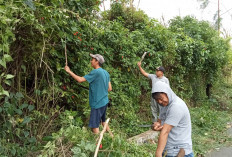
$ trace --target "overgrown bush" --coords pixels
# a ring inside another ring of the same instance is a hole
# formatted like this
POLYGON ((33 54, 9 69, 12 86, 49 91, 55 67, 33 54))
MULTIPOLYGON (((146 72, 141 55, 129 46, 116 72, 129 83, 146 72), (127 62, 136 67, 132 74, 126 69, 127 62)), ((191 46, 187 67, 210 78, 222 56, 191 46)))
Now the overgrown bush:
MULTIPOLYGON (((73 72, 81 76, 85 75, 91 70, 89 53, 98 53, 103 55, 106 61, 103 67, 110 73, 113 90, 109 95, 112 99, 113 108, 108 109, 108 116, 111 117, 113 126, 121 129, 125 136, 132 136, 142 131, 137 126, 141 121, 139 113, 141 109, 140 98, 144 95, 149 95, 150 91, 149 82, 138 72, 137 63, 145 50, 148 54, 142 65, 147 72, 154 73, 156 66, 162 65, 168 70, 165 74, 169 79, 172 87, 176 93, 188 102, 193 103, 196 107, 206 97, 205 90, 207 84, 212 84, 217 80, 222 68, 226 65, 229 47, 228 41, 218 37, 217 33, 207 22, 197 21, 194 17, 176 18, 172 20, 168 29, 154 19, 150 19, 141 11, 137 11, 133 8, 127 8, 120 2, 114 2, 110 11, 98 15, 100 0, 87 0, 54 1, 40 0, 34 1, 30 0, 20 1, 7 0, 0 2, 0 27, 1 31, 0 42, 0 73, 0 103, 1 132, 0 137, 2 146, 0 152, 7 156, 22 156, 41 149, 38 153, 50 155, 62 152, 60 148, 56 149, 57 144, 61 147, 61 141, 65 143, 68 152, 72 148, 74 154, 83 153, 83 150, 88 155, 90 148, 82 148, 78 135, 72 133, 76 132, 81 134, 89 131, 83 131, 82 127, 87 127, 90 109, 88 103, 88 83, 79 84, 64 71, 65 61, 65 51, 67 52, 68 64, 73 72), (74 117, 74 121, 70 122, 69 116, 74 117), (70 141, 71 136, 75 135, 74 139, 70 141)), ((124 155, 135 154, 140 151, 136 147, 132 147, 124 141, 125 145, 124 155), (130 148, 135 152, 130 152, 130 148)), ((146 154, 142 150, 141 154, 146 154)))

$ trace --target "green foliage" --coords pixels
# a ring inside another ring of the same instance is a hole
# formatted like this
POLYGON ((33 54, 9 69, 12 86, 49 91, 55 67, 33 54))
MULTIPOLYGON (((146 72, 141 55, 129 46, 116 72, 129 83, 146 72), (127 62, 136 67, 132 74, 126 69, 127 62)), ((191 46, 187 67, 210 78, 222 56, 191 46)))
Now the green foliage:
POLYGON ((10 97, 5 97, 4 103, 3 104, 0 108, 0 115, 2 120, 1 123, 1 132, 0 136, 2 140, 0 142, 1 145, 0 154, 4 154, 10 156, 20 156, 24 154, 29 150, 31 150, 35 149, 35 145, 37 141, 35 137, 31 131, 29 127, 25 127, 30 125, 32 119, 30 116, 30 114, 33 110, 35 106, 33 104, 29 104, 24 100, 24 96, 20 92, 14 93, 16 94, 10 93, 10 97), (20 146, 20 143, 24 143, 22 144, 20 146), (24 103, 19 103, 22 102, 24 103), (30 145, 29 147, 27 146, 30 145))
POLYGON ((78 145, 74 147, 70 150, 72 151, 74 155, 72 156, 76 157, 83 156, 81 157, 86 157, 90 155, 90 154, 91 153, 95 152, 96 147, 97 146, 92 143, 87 142, 87 143, 83 141, 81 141, 81 144, 76 144, 78 145), (91 152, 89 153, 87 152, 91 152), (85 151, 82 151, 83 150, 85 151))
POLYGON ((117 1, 111 4, 111 9, 108 11, 102 13, 102 17, 103 16, 105 20, 115 21, 119 22, 124 25, 123 26, 131 31, 133 31, 137 29, 144 29, 149 22, 149 18, 148 17, 142 10, 136 11, 136 9, 134 7, 130 8, 125 6, 124 3, 125 2, 117 2, 117 1))
MULTIPOLYGON (((64 111, 60 116, 61 120, 62 118, 61 129, 57 133, 53 133, 52 136, 43 137, 43 141, 47 141, 43 148, 38 154, 41 156, 56 156, 63 155, 64 152, 66 155, 79 156, 93 156, 94 152, 95 152, 98 136, 94 135, 90 132, 84 127, 80 128, 77 123, 75 123, 77 116, 74 116, 76 112, 64 111)), ((112 156, 153 156, 156 145, 151 144, 147 144, 142 146, 138 146, 133 143, 129 143, 126 139, 126 135, 118 130, 119 132, 114 133, 114 138, 111 138, 108 133, 105 133, 102 142, 102 147, 99 152, 97 156, 106 156, 106 154, 112 156)), ((113 126, 115 122, 110 122, 113 126)))
MULTIPOLYGON (((191 66, 187 66, 188 70, 196 70, 205 74, 204 78, 205 76, 206 83, 213 83, 218 77, 218 72, 227 62, 227 53, 229 49, 228 45, 229 41, 225 41, 218 37, 217 31, 216 31, 210 26, 208 22, 202 21, 198 21, 191 17, 188 16, 182 19, 179 16, 175 19, 171 20, 169 29, 174 32, 179 33, 185 34, 190 40, 188 40, 189 44, 187 43, 182 43, 183 45, 190 46, 183 50, 180 51, 185 51, 191 55, 186 55, 186 58, 183 58, 182 63, 184 66, 189 65, 191 66)), ((183 36, 182 39, 187 38, 183 36)), ((184 53, 180 53, 184 55, 184 53)))
MULTIPOLYGON (((91 134, 85 127, 81 128, 80 126, 82 122, 79 118, 76 111, 70 111, 66 110, 60 114, 58 119, 56 121, 60 127, 58 131, 51 134, 47 136, 44 136, 42 139, 45 144, 44 143, 43 149, 42 149, 36 153, 40 154, 37 156, 56 156, 63 155, 64 152, 66 156, 77 155, 85 155, 89 156, 95 149, 94 135, 91 134), (93 139, 90 142, 89 139, 93 139)), ((32 154, 32 152, 29 152, 28 155, 32 154)))
MULTIPOLYGON (((0 134, 1 142, 0 152, 7 156, 42 155, 48 156, 57 155, 62 155, 63 151, 73 155, 85 154, 87 156, 91 155, 95 138, 85 128, 88 122, 90 108, 88 102, 88 83, 79 84, 64 71, 65 61, 65 49, 67 53, 68 64, 74 73, 82 76, 90 72, 89 62, 90 58, 89 53, 98 53, 103 55, 106 61, 103 67, 110 73, 113 90, 110 94, 113 106, 108 109, 108 114, 112 121, 112 125, 122 130, 124 136, 120 136, 121 132, 117 132, 116 140, 106 146, 108 150, 115 149, 111 153, 116 156, 123 152, 121 156, 133 156, 137 153, 142 156, 152 156, 149 149, 137 147, 126 142, 125 138, 144 131, 136 126, 150 119, 141 120, 140 113, 142 109, 140 105, 143 96, 150 95, 150 88, 148 80, 141 76, 137 64, 144 51, 149 52, 142 65, 148 73, 153 73, 156 66, 162 65, 167 69, 165 75, 169 78, 172 87, 178 95, 197 106, 205 97, 205 88, 208 83, 215 83, 220 75, 221 69, 226 65, 229 52, 228 41, 218 37, 216 31, 206 22, 198 21, 192 17, 178 18, 171 20, 170 27, 166 28, 153 19, 149 19, 143 11, 136 11, 133 7, 127 8, 124 2, 113 2, 111 10, 102 13, 102 18, 98 13, 100 1, 96 0, 79 0, 61 1, 33 0, 19 1, 8 0, 0 2, 0 29, 1 33, 0 40, 0 113, 2 130, 0 134)), ((215 126, 214 120, 218 120, 211 112, 207 113, 201 111, 198 116, 203 117, 203 121, 196 122, 196 127, 202 127, 204 120, 215 126)))
MULTIPOLYGON (((175 68, 179 71, 174 70, 175 72, 180 73, 179 78, 181 75, 181 80, 185 80, 187 86, 191 88, 186 91, 192 90, 192 100, 196 105, 198 100, 204 99, 205 95, 204 91, 207 84, 212 84, 216 82, 220 75, 222 69, 227 62, 227 53, 229 49, 228 42, 218 37, 217 32, 210 26, 208 22, 202 21, 198 21, 194 18, 188 16, 184 18, 177 17, 171 20, 169 29, 176 34, 177 48, 177 61, 176 65, 179 65, 175 68)), ((179 88, 186 89, 185 83, 179 82, 182 83, 182 87, 177 87, 179 88)))

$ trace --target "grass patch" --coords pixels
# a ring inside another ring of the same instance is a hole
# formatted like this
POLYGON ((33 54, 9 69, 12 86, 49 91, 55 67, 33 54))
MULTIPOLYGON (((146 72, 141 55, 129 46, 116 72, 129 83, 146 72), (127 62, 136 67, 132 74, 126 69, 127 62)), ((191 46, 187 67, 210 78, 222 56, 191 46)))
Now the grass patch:
POLYGON ((232 122, 232 115, 231 117, 232 109, 232 83, 219 83, 221 84, 216 84, 212 90, 212 95, 210 99, 201 104, 201 107, 193 108, 190 109, 192 122, 192 132, 193 146, 194 152, 196 156, 204 156, 211 150, 225 146, 232 146, 232 138, 228 135, 227 131, 229 127, 229 123, 232 122))
POLYGON ((190 109, 192 122, 192 134, 193 146, 194 154, 197 156, 203 156, 210 150, 224 146, 228 146, 228 145, 232 144, 232 138, 227 135, 227 123, 231 121, 231 114, 227 111, 221 111, 213 110, 208 107, 200 107, 198 108, 192 108, 190 109))

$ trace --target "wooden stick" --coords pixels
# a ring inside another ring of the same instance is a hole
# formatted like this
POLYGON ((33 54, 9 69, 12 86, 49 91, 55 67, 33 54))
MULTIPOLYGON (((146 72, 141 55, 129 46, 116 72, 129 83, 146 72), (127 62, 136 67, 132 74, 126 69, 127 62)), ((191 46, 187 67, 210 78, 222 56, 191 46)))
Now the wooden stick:
POLYGON ((42 60, 43 63, 45 64, 52 74, 54 74, 53 70, 50 68, 46 62, 42 60))
POLYGON ((66 62, 65 64, 67 67, 68 63, 67 58, 67 53, 66 42, 65 45, 65 56, 66 62))
POLYGON ((97 156, 99 149, 101 141, 103 137, 103 135, 106 131, 107 126, 110 119, 109 117, 106 121, 106 122, 103 129, 100 134, 100 138, 99 138, 97 146, 95 152, 94 157, 98 157, 97 156))
POLYGON ((45 41, 43 37, 43 42, 44 40, 43 45, 41 57, 40 66, 41 69, 42 59, 43 61, 43 56, 45 49, 45 41))
POLYGON ((144 52, 144 53, 141 58, 140 62, 142 62, 147 53, 148 52, 144 52))
POLYGON ((62 143, 62 141, 59 137, 59 139, 61 146, 63 154, 64 157, 65 157, 65 154, 62 143))
POLYGON ((163 157, 166 157, 167 153, 167 150, 165 150, 163 157))

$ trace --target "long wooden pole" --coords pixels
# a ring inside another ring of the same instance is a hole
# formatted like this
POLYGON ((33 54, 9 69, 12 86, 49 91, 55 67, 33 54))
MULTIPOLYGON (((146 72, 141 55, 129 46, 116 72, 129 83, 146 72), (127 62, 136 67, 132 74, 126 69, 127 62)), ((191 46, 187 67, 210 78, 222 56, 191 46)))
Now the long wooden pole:
POLYGON ((65 64, 67 67, 68 63, 67 58, 67 53, 66 42, 65 45, 65 56, 66 62, 65 64))
POLYGON ((94 157, 98 157, 97 156, 99 149, 101 141, 103 137, 103 135, 106 131, 107 126, 110 119, 109 117, 106 121, 106 122, 102 131, 101 131, 99 140, 95 151, 94 157))
POLYGON ((140 0, 138 1, 137 10, 138 10, 140 2, 140 0))
POLYGON ((219 4, 220 6, 220 0, 218 0, 218 34, 220 37, 220 9, 219 4))
POLYGON ((144 53, 141 58, 140 62, 142 62, 147 53, 148 52, 144 52, 144 53))

